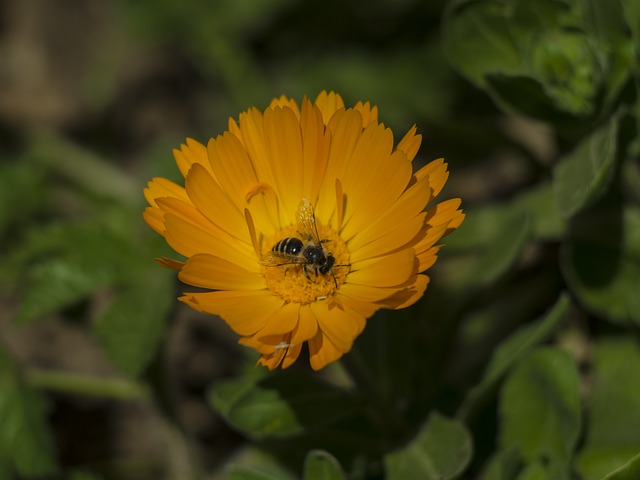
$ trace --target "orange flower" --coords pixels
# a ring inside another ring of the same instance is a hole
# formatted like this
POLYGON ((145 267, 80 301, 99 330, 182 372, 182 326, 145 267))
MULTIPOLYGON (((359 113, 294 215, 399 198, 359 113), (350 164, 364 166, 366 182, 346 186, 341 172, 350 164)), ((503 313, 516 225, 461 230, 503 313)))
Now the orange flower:
POLYGON ((204 145, 190 139, 173 154, 186 183, 184 187, 162 178, 153 178, 144 194, 150 205, 144 212, 144 220, 187 260, 158 259, 162 266, 178 270, 181 282, 213 291, 201 293, 187 293, 179 299, 197 310, 220 316, 241 337, 239 342, 260 352, 259 363, 271 369, 290 366, 298 357, 304 342, 308 343, 311 368, 318 370, 346 354, 372 314, 380 308, 399 309, 415 303, 424 293, 430 278, 422 273, 435 264, 439 240, 459 226, 464 218, 457 198, 428 206, 440 192, 448 177, 447 166, 441 158, 413 172, 412 162, 422 141, 414 126, 394 148, 393 133, 378 121, 377 108, 365 102, 347 109, 338 94, 322 92, 314 103, 305 98, 300 105, 284 97, 274 100, 262 114, 256 107, 240 114, 239 123, 230 118, 228 131, 204 145))

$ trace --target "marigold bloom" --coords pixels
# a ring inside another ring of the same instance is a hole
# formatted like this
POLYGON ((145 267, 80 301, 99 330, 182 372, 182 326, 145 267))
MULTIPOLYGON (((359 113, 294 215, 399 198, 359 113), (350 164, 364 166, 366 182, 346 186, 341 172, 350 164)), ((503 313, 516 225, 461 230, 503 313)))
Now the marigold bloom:
POLYGON ((186 294, 179 299, 197 310, 220 316, 241 337, 239 342, 260 352, 259 363, 271 369, 290 366, 298 357, 304 342, 308 343, 311 368, 318 370, 348 352, 370 316, 380 308, 399 309, 415 303, 424 293, 430 278, 422 273, 435 264, 439 240, 459 226, 464 218, 458 198, 429 205, 442 189, 448 177, 447 166, 441 158, 413 172, 412 163, 422 140, 414 125, 394 149, 393 133, 378 121, 377 107, 361 103, 346 109, 339 94, 322 92, 313 103, 305 98, 300 105, 284 97, 274 100, 262 114, 256 107, 240 114, 238 122, 230 118, 228 131, 203 145, 190 138, 173 154, 186 183, 183 187, 163 178, 153 178, 144 194, 150 205, 144 212, 144 220, 187 260, 158 259, 162 266, 178 270, 181 282, 213 291, 186 294), (333 264, 320 268, 298 254, 297 260, 278 251, 274 254, 292 260, 283 266, 264 260, 274 256, 273 248, 283 239, 297 238, 304 244, 321 245, 321 262, 331 255, 333 264), (319 243, 314 241, 296 218, 303 198, 313 209, 319 243))

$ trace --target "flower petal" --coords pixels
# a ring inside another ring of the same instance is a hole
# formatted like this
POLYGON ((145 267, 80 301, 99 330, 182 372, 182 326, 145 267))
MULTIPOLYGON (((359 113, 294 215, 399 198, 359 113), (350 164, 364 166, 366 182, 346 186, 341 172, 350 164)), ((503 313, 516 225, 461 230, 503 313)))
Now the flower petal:
POLYGON ((407 248, 384 257, 362 261, 352 264, 353 271, 349 274, 348 283, 378 287, 391 287, 403 284, 412 274, 416 272, 417 264, 415 257, 415 251, 411 248, 407 248))
POLYGON ((354 340, 362 331, 366 322, 363 317, 354 312, 347 312, 336 305, 324 302, 315 302, 310 305, 310 308, 318 322, 319 328, 331 341, 331 343, 344 352, 349 350, 354 340))
POLYGON ((187 138, 186 145, 182 143, 180 150, 174 148, 173 152, 175 161, 184 178, 194 163, 197 163, 209 168, 206 148, 200 143, 191 138, 187 138))
MULTIPOLYGON (((279 310, 272 315, 264 326, 256 335, 259 339, 260 338, 272 335, 279 335, 292 332, 298 324, 301 306, 295 303, 285 303, 279 310)), ((254 311, 252 315, 256 315, 256 311, 254 311)))
POLYGON ((173 197, 181 199, 185 201, 189 201, 185 188, 167 179, 156 177, 149 182, 147 188, 144 189, 144 194, 145 198, 151 206, 156 207, 158 206, 155 200, 162 197, 173 197))
POLYGON ((421 134, 416 135, 417 127, 414 125, 397 145, 397 150, 403 151, 406 155, 409 161, 413 160, 417 154, 418 151, 421 144, 422 136, 421 134))
POLYGON ((259 268, 255 268, 254 271, 249 271, 241 267, 234 263, 214 255, 204 253, 192 256, 182 268, 179 274, 179 279, 183 282, 190 285, 217 290, 257 290, 266 288, 264 277, 259 271, 259 268))
POLYGON ((428 276, 424 275, 416 275, 415 279, 411 285, 388 298, 380 302, 380 306, 384 308, 395 309, 399 309, 407 307, 413 304, 422 297, 430 280, 428 276))
POLYGON ((324 124, 328 125, 335 112, 345 108, 345 104, 341 96, 332 91, 328 93, 326 91, 322 91, 316 99, 314 103, 320 110, 322 114, 324 124))
POLYGON ((244 291, 222 291, 186 294, 179 299, 196 310, 206 313, 218 315, 238 334, 244 336, 252 335, 261 330, 282 307, 284 302, 276 297, 269 290, 246 290, 244 291), (261 315, 256 315, 257 311, 261 311, 261 315))
POLYGON ((281 217, 283 224, 294 224, 296 209, 302 197, 303 180, 302 143, 299 120, 290 108, 277 107, 265 111, 263 120, 264 136, 268 155, 271 160, 271 164, 276 186, 280 195, 281 207, 281 217))
POLYGON ((316 335, 318 328, 318 323, 309 306, 301 306, 300 311, 298 324, 292 333, 291 342, 292 345, 299 345, 316 335))
POLYGON ((424 226, 425 218, 426 214, 423 213, 411 219, 403 225, 401 225, 381 236, 368 241, 364 236, 359 236, 352 242, 350 242, 349 247, 352 252, 351 257, 351 262, 356 263, 365 259, 381 256, 407 245, 415 238, 424 226))
POLYGON ((200 211, 213 223, 236 238, 246 242, 250 242, 249 234, 247 229, 243 210, 239 210, 226 193, 203 166, 199 164, 194 164, 186 177, 186 188, 189 196, 196 208, 200 211))

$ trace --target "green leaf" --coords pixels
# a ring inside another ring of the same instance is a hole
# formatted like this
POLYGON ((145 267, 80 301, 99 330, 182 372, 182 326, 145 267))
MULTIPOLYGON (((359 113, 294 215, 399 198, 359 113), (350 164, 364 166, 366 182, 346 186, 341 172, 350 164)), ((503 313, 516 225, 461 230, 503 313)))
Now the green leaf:
POLYGON ((361 411, 360 406, 345 392, 328 385, 307 374, 295 371, 287 371, 286 374, 278 373, 260 379, 248 378, 233 379, 217 384, 210 393, 209 400, 214 407, 232 427, 255 439, 270 437, 288 437, 302 433, 308 430, 326 426, 348 418, 361 411))
POLYGON ((244 447, 238 449, 230 459, 225 463, 223 478, 227 480, 295 480, 300 478, 293 474, 280 463, 275 457, 263 450, 249 444, 244 447))
POLYGON ((580 421, 581 417, 578 373, 572 358, 566 353, 557 349, 546 347, 537 350, 525 359, 508 376, 502 388, 499 407, 500 427, 500 443, 503 447, 512 446, 519 448, 521 456, 528 462, 546 458, 568 464, 580 433, 580 421))
POLYGON ((397 480, 411 478, 419 478, 425 480, 442 480, 458 478, 465 470, 472 456, 472 438, 463 423, 449 419, 436 412, 432 412, 426 422, 411 442, 403 448, 385 455, 384 462, 388 480, 397 480))
POLYGON ((553 184, 558 212, 565 218, 571 217, 605 192, 608 187, 614 168, 616 156, 618 125, 618 120, 615 116, 605 125, 585 139, 571 152, 559 161, 553 172, 553 184))
POLYGON ((464 289, 486 286, 492 284, 508 272, 517 261, 532 232, 532 221, 531 216, 521 210, 517 211, 509 207, 495 206, 490 206, 468 214, 464 224, 460 228, 455 236, 448 240, 448 251, 462 251, 470 257, 468 263, 455 272, 464 289))
POLYGON ((330 453, 320 450, 312 450, 306 455, 304 467, 304 480, 346 480, 346 477, 338 461, 330 453))
POLYGON ((24 290, 17 321, 24 323, 30 322, 69 306, 78 301, 83 299, 96 290, 112 284, 120 274, 123 254, 129 250, 122 239, 115 236, 104 226, 97 223, 57 223, 32 230, 23 246, 13 254, 9 261, 25 270, 23 282, 24 290))
POLYGON ((35 214, 44 207, 47 190, 41 171, 24 162, 6 163, 0 157, 0 239, 11 227, 22 226, 27 219, 32 219, 35 214))
MULTIPOLYGON (((625 19, 625 9, 623 5, 623 1, 603 2, 599 0, 581 0, 577 2, 580 9, 584 27, 589 36, 589 42, 597 46, 598 62, 602 69, 608 73, 604 78, 602 88, 604 96, 603 102, 606 108, 615 101, 622 88, 630 77, 632 70, 632 64, 634 56, 633 47, 633 39, 629 33, 630 27, 633 28, 633 21, 637 22, 637 17, 629 16, 625 19)), ((636 9, 636 14, 640 14, 640 9, 636 9)))
POLYGON ((511 480, 515 478, 521 466, 521 460, 517 448, 510 446, 495 453, 485 467, 481 477, 486 480, 511 480))
POLYGON ((549 339, 566 317, 570 303, 567 294, 562 294, 551 309, 542 317, 532 323, 522 327, 503 342, 496 350, 487 367, 480 383, 472 388, 456 414, 456 418, 465 418, 483 397, 496 386, 512 366, 518 362, 532 351, 539 344, 549 339))
POLYGON ((640 453, 624 465, 604 477, 603 480, 637 480, 640 476, 640 453))
MULTIPOLYGON (((40 396, 23 384, 17 375, 11 360, 6 352, 0 347, 0 426, 0 452, 5 452, 12 465, 21 476, 29 478, 36 477, 51 477, 58 470, 53 441, 47 424, 45 404, 40 396)), ((0 453, 0 473, 3 458, 0 453)))
MULTIPOLYGON (((615 337, 601 340, 595 346, 592 392, 587 411, 587 430, 584 445, 577 458, 577 469, 585 480, 599 480, 615 470, 622 469, 620 473, 637 471, 640 466, 637 455, 640 450, 640 386, 638 380, 638 367, 640 363, 640 348, 637 341, 630 337, 615 337)), ((639 478, 632 475, 628 478, 639 478)))
POLYGON ((545 460, 537 460, 525 466, 518 476, 513 478, 520 480, 547 480, 551 479, 558 480, 572 480, 573 478, 567 465, 553 460, 543 459, 545 460))
POLYGON ((589 214, 577 225, 569 238, 561 246, 561 262, 562 272, 572 291, 587 308, 615 323, 640 325, 640 296, 637 291, 640 280, 640 209, 629 207, 622 210, 609 208, 589 214))
POLYGON ((94 333, 103 345, 111 362, 125 375, 135 377, 142 373, 152 358, 164 334, 169 310, 175 301, 174 285, 171 272, 161 270, 159 266, 151 261, 145 266, 137 266, 138 272, 126 280, 104 314, 100 318, 94 328, 94 333))
POLYGON ((527 215, 509 217, 501 229, 495 233, 496 235, 494 240, 481 257, 471 281, 473 284, 485 286, 493 283, 510 270, 517 261, 527 241, 529 240, 531 231, 531 218, 527 215))
POLYGON ((531 217, 533 223, 532 228, 532 235, 535 239, 548 240, 557 240, 563 236, 566 227, 564 219, 559 215, 555 207, 553 190, 551 182, 542 182, 528 190, 524 190, 513 202, 512 206, 514 214, 527 215, 531 217))
POLYGON ((233 465, 225 471, 225 478, 229 480, 281 480, 280 476, 263 471, 258 468, 245 466, 233 465))
POLYGON ((443 20, 443 34, 444 46, 447 56, 457 69, 478 86, 486 86, 485 78, 488 73, 517 74, 521 69, 519 49, 510 32, 510 21, 506 12, 508 8, 503 2, 463 1, 450 2, 443 20))

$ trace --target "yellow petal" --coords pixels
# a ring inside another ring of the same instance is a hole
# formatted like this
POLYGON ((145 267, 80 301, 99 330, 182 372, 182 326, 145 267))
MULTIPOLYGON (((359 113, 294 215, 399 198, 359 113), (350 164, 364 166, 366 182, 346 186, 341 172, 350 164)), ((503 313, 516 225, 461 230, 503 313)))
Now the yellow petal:
POLYGON ((313 370, 317 371, 323 368, 328 364, 340 358, 346 352, 337 348, 331 342, 326 335, 323 334, 322 331, 318 331, 316 335, 308 342, 309 347, 310 363, 313 370))
POLYGON ((179 299, 193 308, 201 312, 218 315, 238 334, 244 336, 254 335, 263 328, 282 307, 284 302, 276 297, 269 290, 246 290, 244 291, 220 291, 201 293, 194 293, 186 294, 179 299), (260 316, 255 314, 261 312, 260 316))
POLYGON ((316 99, 314 103, 320 110, 322 114, 324 124, 327 125, 335 113, 339 110, 344 109, 345 106, 341 96, 332 91, 328 93, 326 91, 322 91, 316 99))
POLYGON ((164 212, 158 208, 152 207, 147 207, 143 212, 143 218, 148 225, 159 234, 164 236, 164 232, 165 228, 164 223, 164 212))
POLYGON ((410 306, 423 296, 429 282, 429 277, 425 275, 416 275, 415 279, 413 284, 402 290, 390 297, 380 302, 379 301, 381 307, 392 309, 401 309, 410 306))
POLYGON ((220 184, 225 186, 225 190, 238 209, 243 209, 246 205, 246 196, 247 192, 251 186, 255 185, 258 181, 254 168, 242 144, 235 135, 227 133, 209 141, 207 145, 208 158, 212 169, 220 184))
POLYGON ((348 245, 351 252, 351 262, 356 263, 365 259, 381 256, 390 253, 395 250, 409 245, 412 240, 421 232, 425 221, 426 214, 422 213, 414 218, 379 237, 375 238, 368 238, 363 235, 358 236, 348 245))
POLYGON ((210 229, 204 230, 180 217, 173 215, 166 215, 164 221, 166 226, 165 237, 170 246, 175 250, 186 257, 190 257, 199 253, 208 253, 223 257, 247 270, 252 271, 257 268, 258 261, 251 245, 235 240, 227 234, 223 235, 222 231, 210 229))
POLYGON ((292 345, 287 349, 284 359, 282 361, 282 369, 285 369, 292 365, 297 359, 302 349, 302 343, 298 344, 292 345))
POLYGON ((356 233, 349 241, 350 249, 352 244, 358 244, 363 245, 371 238, 376 239, 386 234, 390 231, 394 231, 414 218, 423 210, 431 195, 428 176, 419 180, 406 190, 395 203, 385 210, 379 212, 376 219, 356 233))
POLYGON ((182 144, 180 150, 174 148, 173 152, 176 163, 182 174, 185 177, 194 163, 198 163, 208 168, 208 162, 206 148, 200 143, 190 138, 186 139, 187 144, 182 144))
POLYGON ((180 186, 169 180, 163 178, 155 177, 148 183, 148 187, 144 189, 144 195, 146 199, 151 206, 158 206, 155 200, 161 197, 175 197, 189 202, 188 196, 184 187, 180 186))
POLYGON ((292 345, 299 345, 313 337, 317 333, 318 327, 318 323, 309 306, 301 306, 299 314, 299 321, 292 333, 291 342, 292 345))
POLYGON ((166 268, 174 270, 179 271, 181 270, 185 263, 186 262, 179 261, 165 257, 161 257, 156 259, 156 262, 160 265, 166 268))
POLYGON ((421 134, 416 135, 417 127, 414 125, 407 133, 401 141, 397 144, 397 150, 404 151, 409 161, 413 160, 417 154, 418 151, 421 144, 422 136, 421 134))
POLYGON ((363 302, 376 302, 388 297, 395 293, 396 289, 390 288, 377 287, 368 285, 359 285, 351 283, 346 283, 340 286, 340 294, 351 299, 363 302))
POLYGON ((366 128, 370 123, 378 123, 378 110, 377 106, 371 106, 370 102, 363 103, 359 100, 353 108, 361 113, 363 120, 363 124, 366 128))
MULTIPOLYGON (((300 312, 300 305, 295 303, 286 303, 276 312, 272 315, 264 326, 256 335, 259 338, 274 335, 279 335, 292 332, 296 326, 297 326, 300 312)), ((252 315, 261 316, 260 310, 255 310, 252 315)))
POLYGON ((443 161, 445 160, 441 158, 431 162, 416 172, 415 176, 419 179, 427 177, 429 178, 429 184, 432 190, 433 197, 437 196, 444 186, 448 178, 447 164, 443 161))
POLYGON ((243 210, 239 210, 226 193, 205 168, 198 164, 194 164, 186 177, 186 188, 190 198, 198 210, 213 223, 236 238, 246 242, 250 242, 249 233, 247 228, 243 210))
POLYGON ((327 165, 325 173, 320 189, 319 200, 316 206, 316 216, 325 223, 332 217, 335 208, 334 200, 335 196, 335 185, 336 179, 342 178, 346 165, 346 161, 351 155, 362 133, 362 118, 360 112, 350 109, 339 111, 333 116, 329 125, 331 140, 327 165))
POLYGON ((255 107, 240 115, 240 122, 239 127, 241 134, 241 139, 246 149, 259 181, 271 185, 275 185, 270 159, 267 153, 266 143, 264 135, 263 120, 263 116, 255 107))
POLYGON ((296 117, 300 118, 300 112, 297 104, 295 100, 288 98, 284 95, 279 96, 281 97, 275 99, 270 102, 269 108, 274 109, 278 107, 286 107, 293 111, 296 117))
POLYGON ((318 196, 327 165, 330 145, 330 137, 325 131, 321 113, 319 109, 312 104, 307 98, 302 102, 302 110, 300 120, 300 126, 302 134, 303 162, 303 171, 302 176, 303 186, 302 191, 304 196, 308 197, 316 205, 318 196))
POLYGON ((365 319, 354 312, 349 313, 335 305, 331 305, 324 302, 315 302, 310 305, 310 308, 317 320, 320 330, 330 339, 332 344, 342 351, 348 351, 357 335, 364 329, 365 319))
POLYGON ((399 285, 407 281, 410 276, 417 271, 417 263, 415 259, 414 249, 408 248, 399 251, 384 257, 353 263, 351 268, 355 270, 348 274, 348 283, 372 286, 373 287, 391 287, 399 285))
POLYGON ((278 107, 274 109, 267 109, 264 114, 263 124, 267 154, 271 160, 272 170, 282 206, 281 211, 281 217, 283 224, 294 224, 296 210, 302 196, 303 179, 302 174, 302 141, 299 121, 291 109, 278 107))
POLYGON ((180 218, 202 229, 209 229, 212 225, 193 204, 189 200, 185 201, 174 197, 163 197, 156 199, 156 202, 165 215, 172 215, 180 218))
POLYGON ((258 290, 266 287, 263 275, 259 273, 259 268, 256 266, 253 271, 246 270, 234 263, 211 254, 203 254, 193 255, 182 268, 179 274, 179 279, 183 282, 187 284, 203 288, 218 290, 258 290))

